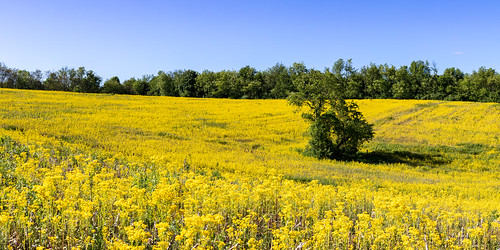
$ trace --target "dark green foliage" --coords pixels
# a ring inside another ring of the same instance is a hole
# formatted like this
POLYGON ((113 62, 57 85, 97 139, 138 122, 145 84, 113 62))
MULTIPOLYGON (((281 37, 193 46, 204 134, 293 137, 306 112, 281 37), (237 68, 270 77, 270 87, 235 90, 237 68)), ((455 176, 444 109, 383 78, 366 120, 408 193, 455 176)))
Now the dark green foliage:
POLYGON ((101 78, 91 70, 87 71, 83 66, 77 69, 63 68, 57 71, 43 73, 39 70, 31 72, 9 68, 0 62, 0 87, 7 88, 52 90, 82 92, 97 92, 121 94, 129 94, 219 98, 246 98, 257 99, 284 98, 293 92, 298 92, 294 82, 301 81, 309 81, 314 82, 323 75, 331 81, 339 95, 345 99, 377 98, 386 99, 394 98, 399 99, 449 100, 493 102, 500 102, 500 75, 494 69, 482 67, 470 74, 466 74, 455 68, 446 69, 442 75, 438 75, 436 65, 430 65, 428 61, 412 61, 409 66, 395 67, 387 64, 379 65, 371 64, 358 70, 353 67, 351 60, 337 60, 333 67, 323 72, 305 67, 303 63, 294 63, 291 67, 287 67, 280 63, 264 71, 259 71, 249 65, 237 70, 214 72, 206 70, 201 73, 191 70, 181 70, 170 72, 159 71, 156 76, 146 75, 139 79, 132 78, 119 85, 115 79, 110 79, 101 87, 101 78))
POLYGON ((235 84, 237 80, 237 72, 233 71, 222 71, 218 73, 217 72, 216 89, 215 96, 213 97, 224 98, 228 98, 233 96, 231 95, 238 92, 236 84, 235 84))
POLYGON ((134 95, 135 94, 141 95, 145 95, 149 92, 150 88, 150 87, 148 83, 147 78, 142 78, 144 79, 133 80, 132 85, 134 95))
POLYGON ((309 108, 308 112, 302 114, 303 118, 311 122, 310 132, 311 138, 308 147, 304 152, 305 154, 319 158, 325 158, 346 159, 354 157, 360 146, 364 143, 372 139, 374 134, 372 124, 367 123, 361 113, 357 110, 358 106, 353 101, 347 102, 343 99, 346 94, 346 89, 349 84, 348 80, 353 71, 349 61, 338 60, 331 72, 327 69, 324 73, 314 70, 307 70, 299 64, 296 65, 298 70, 293 72, 293 82, 298 91, 290 94, 288 101, 299 108, 305 105, 309 108))
POLYGON ((242 91, 238 84, 238 73, 234 71, 227 71, 213 72, 206 70, 197 76, 195 88, 196 88, 198 97, 219 98, 240 98, 242 91))
POLYGON ((358 107, 354 102, 346 102, 339 100, 326 112, 312 121, 312 116, 303 116, 311 121, 310 134, 312 138, 309 142, 309 147, 306 149, 305 154, 320 158, 350 159, 354 157, 363 143, 371 140, 374 136, 373 125, 366 122, 361 113, 357 111, 358 107))
POLYGON ((99 92, 100 84, 102 80, 102 78, 96 75, 95 74, 91 69, 90 71, 86 71, 84 76, 81 80, 80 84, 80 88, 81 92, 88 93, 95 93, 99 92))
POLYGON ((17 72, 17 78, 15 82, 15 84, 16 88, 23 89, 34 89, 39 90, 43 89, 42 81, 42 75, 41 71, 37 70, 38 71, 30 72, 25 70, 21 70, 17 72))
MULTIPOLYGON (((351 99, 359 99, 364 97, 365 85, 358 74, 356 69, 352 65, 352 61, 348 60, 338 59, 334 64, 332 68, 332 74, 330 74, 333 79, 332 83, 333 83, 335 90, 337 96, 342 98, 351 99)), ((325 74, 329 74, 328 70, 325 74)))
POLYGON ((343 155, 351 158, 359 149, 362 144, 371 140, 374 136, 373 125, 368 123, 364 118, 361 112, 358 111, 358 106, 353 101, 345 102, 341 99, 333 105, 333 108, 326 113, 332 124, 332 129, 331 136, 337 148, 338 155, 343 155))
POLYGON ((461 100, 462 98, 459 89, 459 82, 463 80, 465 75, 459 69, 451 68, 447 68, 442 75, 438 76, 437 83, 437 88, 435 92, 436 98, 434 99, 455 100, 461 100))
POLYGON ((49 90, 64 91, 70 91, 71 84, 71 80, 70 71, 67 67, 63 68, 58 71, 50 73, 48 78, 44 81, 45 89, 49 90))
POLYGON ((410 80, 409 71, 407 66, 402 66, 401 68, 396 71, 396 81, 394 85, 392 87, 393 98, 398 99, 410 99, 412 96, 412 90, 410 80))
POLYGON ((216 97, 217 87, 216 83, 217 79, 217 74, 211 71, 206 70, 197 76, 196 81, 196 88, 198 93, 200 97, 216 97))
POLYGON ((101 93, 109 93, 120 94, 124 94, 126 93, 123 85, 121 85, 119 78, 115 76, 106 81, 103 86, 101 91, 103 92, 101 93))
POLYGON ((467 101, 474 101, 478 100, 492 102, 500 102, 500 76, 494 69, 482 67, 478 71, 474 71, 469 77, 465 77, 464 80, 459 82, 459 89, 463 94, 462 98, 467 101))
POLYGON ((174 72, 174 84, 176 88, 178 95, 182 97, 197 97, 196 83, 196 79, 198 75, 199 74, 195 71, 191 70, 181 70, 183 71, 178 71, 174 72))
POLYGON ((311 137, 308 147, 304 152, 305 155, 311 156, 319 158, 334 158, 335 155, 337 155, 337 148, 334 144, 332 139, 330 135, 333 126, 332 121, 325 116, 321 116, 317 119, 312 121, 311 127, 309 129, 311 137))
POLYGON ((256 97, 260 91, 260 85, 258 81, 255 81, 256 69, 249 66, 245 66, 239 70, 237 78, 235 85, 231 90, 229 97, 235 99, 243 98, 247 99, 256 97))
POLYGON ((418 99, 426 99, 426 90, 432 86, 432 80, 431 69, 428 62, 418 61, 413 61, 409 68, 409 77, 407 81, 409 82, 408 91, 411 97, 415 96, 418 99))
POLYGON ((287 67, 280 63, 279 63, 274 66, 268 69, 267 71, 263 72, 263 83, 266 89, 265 93, 267 93, 269 98, 282 99, 287 97, 291 92, 295 91, 292 81, 290 72, 287 67))
POLYGON ((269 94, 271 90, 268 87, 264 82, 263 78, 264 76, 262 72, 257 72, 251 79, 250 81, 246 81, 246 82, 243 86, 243 92, 244 94, 242 98, 247 99, 257 99, 268 98, 269 94))
POLYGON ((31 72, 24 70, 11 69, 7 67, 2 63, 0 63, 0 87, 8 88, 27 89, 36 89, 38 90, 43 89, 42 79, 43 77, 42 71, 38 70, 31 72))
POLYGON ((81 67, 76 70, 65 67, 55 72, 50 72, 48 77, 43 83, 45 89, 49 90, 70 91, 76 92, 95 93, 100 91, 101 77, 97 76, 92 70, 88 71, 83 67, 81 67))
POLYGON ((178 95, 174 81, 174 76, 170 73, 166 73, 162 71, 159 71, 157 75, 158 76, 148 76, 146 81, 148 82, 149 88, 147 95, 158 96, 178 96, 178 95))
POLYGON ((0 62, 0 87, 5 88, 15 88, 15 82, 14 84, 16 77, 16 73, 14 73, 18 70, 8 68, 5 64, 0 62))
POLYGON ((134 79, 136 78, 133 78, 129 79, 123 82, 123 88, 125 93, 128 94, 132 95, 133 94, 137 94, 134 91, 133 85, 136 80, 134 79))
POLYGON ((173 77, 172 74, 168 74, 162 71, 160 71, 157 76, 153 78, 152 82, 156 80, 156 87, 159 91, 159 95, 166 96, 175 96, 177 95, 173 77))

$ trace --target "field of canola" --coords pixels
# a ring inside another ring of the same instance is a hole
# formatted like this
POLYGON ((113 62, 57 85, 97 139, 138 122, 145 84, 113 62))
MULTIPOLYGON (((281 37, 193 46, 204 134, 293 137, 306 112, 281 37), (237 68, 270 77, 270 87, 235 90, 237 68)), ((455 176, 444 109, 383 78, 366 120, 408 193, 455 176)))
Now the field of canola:
POLYGON ((375 124, 375 139, 363 147, 358 162, 345 162, 308 158, 299 154, 308 142, 307 125, 285 100, 230 100, 86 94, 0 89, 0 245, 12 248, 153 249, 469 249, 500 249, 500 104, 486 103, 400 100, 362 100, 356 101, 368 121, 375 124))

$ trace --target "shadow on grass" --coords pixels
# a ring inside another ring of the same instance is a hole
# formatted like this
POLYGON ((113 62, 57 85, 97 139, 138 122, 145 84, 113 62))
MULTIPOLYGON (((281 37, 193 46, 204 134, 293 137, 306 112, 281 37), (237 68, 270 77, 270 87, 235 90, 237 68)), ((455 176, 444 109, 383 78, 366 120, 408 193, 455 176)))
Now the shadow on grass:
MULTIPOLYGON (((346 163, 353 162, 360 162, 370 164, 384 165, 385 164, 402 164, 419 169, 419 171, 426 171, 438 168, 445 171, 449 170, 448 164, 452 162, 450 158, 446 157, 447 153, 442 151, 436 152, 428 148, 425 148, 432 152, 419 152, 403 149, 399 146, 392 146, 381 149, 376 149, 370 152, 358 152, 355 156, 350 158, 335 159, 346 163), (391 148, 395 147, 400 147, 396 150, 391 148)), ((290 180, 306 183, 317 180, 319 184, 336 186, 343 181, 340 179, 332 179, 328 177, 314 176, 299 173, 294 175, 285 175, 284 178, 290 180)), ((361 176, 370 176, 372 172, 359 167, 350 168, 348 164, 339 164, 345 167, 336 167, 334 171, 342 176, 351 176, 352 173, 357 173, 361 176)), ((302 154, 304 151, 295 149, 302 154)), ((373 173, 381 174, 375 171, 373 173)))
POLYGON ((442 155, 437 153, 419 153, 407 151, 398 151, 400 150, 391 152, 385 151, 359 152, 354 160, 361 162, 373 164, 406 164, 412 166, 422 166, 435 167, 447 164, 451 162, 442 155))

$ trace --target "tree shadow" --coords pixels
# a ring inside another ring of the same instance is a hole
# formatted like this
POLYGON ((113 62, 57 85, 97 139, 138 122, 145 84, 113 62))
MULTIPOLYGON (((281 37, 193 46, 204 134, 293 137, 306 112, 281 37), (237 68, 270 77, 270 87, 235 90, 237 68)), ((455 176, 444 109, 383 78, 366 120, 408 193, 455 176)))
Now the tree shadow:
POLYGON ((431 154, 427 153, 418 153, 407 151, 374 151, 370 152, 358 152, 354 160, 361 162, 372 164, 405 164, 416 167, 419 166, 425 166, 433 168, 442 165, 449 164, 451 161, 445 158, 443 155, 436 153, 431 154))

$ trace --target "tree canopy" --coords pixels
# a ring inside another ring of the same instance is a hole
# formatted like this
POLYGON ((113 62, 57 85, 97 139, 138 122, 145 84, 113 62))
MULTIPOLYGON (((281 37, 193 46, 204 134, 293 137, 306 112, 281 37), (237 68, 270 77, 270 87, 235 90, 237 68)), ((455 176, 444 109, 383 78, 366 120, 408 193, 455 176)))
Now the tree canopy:
POLYGON ((307 148, 305 154, 320 158, 330 158, 341 159, 352 158, 356 153, 362 144, 372 139, 374 135, 373 129, 373 125, 368 123, 363 116, 358 110, 358 106, 352 101, 347 101, 344 99, 346 95, 346 87, 349 83, 349 78, 353 70, 350 61, 339 60, 335 64, 331 71, 327 69, 323 72, 315 70, 301 70, 295 73, 293 82, 297 90, 289 95, 288 100, 290 104, 297 106, 299 110, 304 106, 308 107, 306 112, 302 113, 302 117, 311 123, 309 130, 311 139, 307 148))
POLYGON ((139 78, 131 78, 121 82, 114 77, 101 84, 102 79, 94 72, 83 67, 76 69, 64 67, 59 70, 43 72, 39 70, 32 71, 13 69, 0 62, 0 87, 7 88, 30 89, 123 94, 154 95, 191 97, 264 99, 273 98, 285 98, 291 93, 297 91, 296 81, 313 81, 324 76, 335 79, 336 88, 338 93, 342 93, 344 99, 364 99, 368 98, 385 99, 389 98, 400 99, 425 99, 494 102, 500 102, 500 75, 495 69, 483 67, 470 73, 463 73, 460 69, 454 68, 445 69, 442 74, 438 74, 437 67, 426 61, 414 61, 398 68, 387 64, 370 64, 359 69, 353 67, 351 60, 344 60, 340 59, 334 63, 333 67, 325 71, 307 68, 303 63, 294 63, 289 67, 279 63, 267 69, 260 71, 248 65, 236 70, 225 70, 214 72, 206 70, 200 73, 190 69, 171 71, 160 71, 155 75, 146 75, 139 78))

